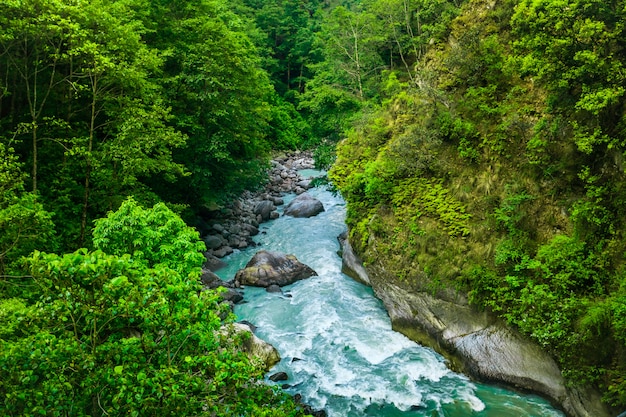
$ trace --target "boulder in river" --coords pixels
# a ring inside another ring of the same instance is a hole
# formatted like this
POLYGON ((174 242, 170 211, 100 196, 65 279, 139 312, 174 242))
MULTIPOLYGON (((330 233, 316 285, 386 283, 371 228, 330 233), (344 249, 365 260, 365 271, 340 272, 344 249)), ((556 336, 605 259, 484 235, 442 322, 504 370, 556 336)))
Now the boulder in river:
POLYGON ((285 209, 284 214, 299 218, 306 218, 314 216, 324 211, 324 207, 322 202, 307 193, 302 193, 288 204, 285 209))
POLYGON ((248 263, 245 268, 238 271, 235 276, 235 283, 242 285, 246 285, 262 287, 267 287, 274 284, 280 286, 288 285, 302 279, 318 275, 315 271, 306 265, 302 263, 293 255, 287 255, 282 253, 263 250, 256 253, 248 263))
POLYGON ((267 371, 280 361, 280 355, 274 346, 257 337, 249 326, 243 323, 233 323, 233 328, 232 329, 235 334, 249 333, 249 337, 244 338, 243 350, 251 359, 256 360, 260 359, 264 365, 265 370, 267 371))
POLYGON ((272 201, 267 200, 263 200, 256 204, 254 208, 254 213, 260 216, 265 221, 270 219, 270 215, 273 210, 275 210, 275 207, 272 201))

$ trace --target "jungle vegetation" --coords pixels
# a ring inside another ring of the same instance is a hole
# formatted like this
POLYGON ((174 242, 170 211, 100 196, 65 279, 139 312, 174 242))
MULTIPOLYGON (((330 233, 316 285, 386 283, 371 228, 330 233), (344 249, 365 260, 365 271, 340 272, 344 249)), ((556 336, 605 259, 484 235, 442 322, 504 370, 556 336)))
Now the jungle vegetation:
POLYGON ((348 202, 348 222, 353 243, 368 263, 384 266, 396 283, 409 290, 437 292, 445 288, 465 293, 475 308, 493 312, 547 349, 556 359, 569 383, 595 386, 602 392, 604 401, 623 410, 626 404, 626 294, 624 153, 626 149, 625 3, 621 1, 517 0, 469 0, 465 1, 371 0, 351 10, 350 22, 376 22, 380 29, 365 32, 384 36, 361 42, 362 74, 369 72, 355 98, 368 100, 339 144, 331 177, 348 202), (368 75, 378 67, 376 82, 368 75))
POLYGON ((368 264, 382 264, 405 289, 436 292, 449 287, 467 295, 474 308, 489 310, 546 348, 557 360, 570 382, 598 386, 608 404, 626 408, 626 309, 624 152, 626 148, 625 2, 621 0, 204 0, 183 3, 166 0, 0 0, 0 361, 0 411, 7 415, 163 415, 301 415, 293 400, 257 382, 261 368, 239 351, 241 339, 216 331, 234 320, 215 293, 199 291, 202 243, 192 226, 197 218, 221 207, 231 197, 261 182, 271 152, 313 148, 320 167, 333 166, 329 177, 347 200, 352 242, 368 264))

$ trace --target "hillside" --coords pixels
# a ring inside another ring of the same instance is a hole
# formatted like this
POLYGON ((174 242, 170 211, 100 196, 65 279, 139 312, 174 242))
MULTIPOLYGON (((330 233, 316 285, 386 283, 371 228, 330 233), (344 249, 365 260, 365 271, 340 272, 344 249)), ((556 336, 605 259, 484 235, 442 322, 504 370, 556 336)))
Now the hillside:
POLYGON ((626 408, 626 279, 624 275, 624 188, 623 153, 625 149, 623 2, 517 1, 469 1, 462 5, 441 36, 429 38, 422 53, 403 70, 386 72, 379 106, 371 106, 340 143, 331 177, 348 201, 348 220, 351 241, 370 270, 385 271, 385 279, 411 293, 426 292, 443 299, 455 293, 467 299, 474 310, 491 312, 539 344, 555 358, 567 380, 573 385, 598 387, 606 404, 626 408))

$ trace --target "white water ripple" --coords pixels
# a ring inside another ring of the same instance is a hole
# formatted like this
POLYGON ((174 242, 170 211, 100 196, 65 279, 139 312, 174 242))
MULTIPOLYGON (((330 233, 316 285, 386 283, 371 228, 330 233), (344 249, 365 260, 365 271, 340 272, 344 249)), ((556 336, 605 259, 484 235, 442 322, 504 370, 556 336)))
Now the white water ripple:
MULTIPOLYGON (((283 359, 268 375, 282 370, 288 374, 289 393, 300 393, 305 401, 315 408, 324 408, 330 417, 393 416, 487 416, 492 417, 515 416, 564 416, 542 399, 472 382, 465 376, 452 372, 440 355, 411 341, 404 336, 392 330, 389 318, 383 306, 370 289, 341 274, 341 260, 336 253, 339 248, 336 237, 344 230, 345 205, 342 199, 322 189, 309 191, 323 202, 326 211, 310 219, 282 217, 263 226, 266 233, 258 236, 261 248, 294 254, 302 262, 312 267, 319 275, 283 288, 284 295, 268 293, 261 289, 248 287, 245 291, 245 303, 236 306, 235 312, 242 319, 248 320, 258 326, 257 335, 273 344, 279 351, 283 359)), ((231 279, 237 268, 247 262, 256 250, 249 249, 225 259, 234 266, 217 273, 225 279, 231 279)))

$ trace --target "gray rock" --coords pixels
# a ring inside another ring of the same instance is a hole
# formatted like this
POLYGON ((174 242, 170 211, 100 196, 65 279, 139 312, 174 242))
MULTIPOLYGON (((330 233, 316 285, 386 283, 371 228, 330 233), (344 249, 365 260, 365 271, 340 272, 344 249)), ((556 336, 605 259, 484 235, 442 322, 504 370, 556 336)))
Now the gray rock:
POLYGON ((258 226, 259 225, 255 226, 252 224, 244 224, 243 223, 242 228, 248 232, 250 236, 254 236, 258 234, 259 233, 258 226))
POLYGON ((201 273, 201 282, 203 286, 210 288, 215 288, 221 285, 223 281, 215 273, 210 270, 206 269, 203 269, 201 273))
POLYGON ((269 380, 274 381, 272 382, 284 381, 289 379, 287 373, 280 371, 282 372, 278 372, 269 376, 269 380))
POLYGON ((228 265, 226 263, 215 256, 207 252, 204 253, 206 260, 202 268, 205 269, 212 271, 216 271, 228 265))
POLYGON ((235 282, 241 285, 248 285, 262 287, 267 287, 273 284, 280 286, 288 285, 302 279, 317 275, 317 273, 309 267, 301 262, 293 255, 288 255, 281 253, 262 250, 256 253, 248 263, 245 268, 238 271, 235 276, 235 282))
POLYGON ((274 365, 280 361, 280 356, 277 350, 273 346, 254 335, 250 327, 242 323, 234 323, 228 328, 223 328, 222 332, 227 334, 229 333, 234 334, 249 333, 251 337, 244 338, 243 351, 249 356, 251 360, 255 361, 260 359, 264 365, 265 370, 269 371, 274 365))
POLYGON ((234 304, 241 302, 244 298, 240 291, 237 291, 236 289, 224 287, 217 287, 220 288, 224 288, 220 294, 222 298, 226 301, 231 302, 234 304))
POLYGON ((222 258, 233 253, 234 249, 232 247, 228 246, 224 246, 219 249, 215 250, 213 253, 213 255, 219 258, 222 258))
POLYGON ((203 238, 204 241, 208 249, 216 249, 223 245, 224 241, 222 237, 218 235, 208 235, 203 238))
POLYGON ((269 293, 282 293, 282 289, 278 285, 274 284, 267 286, 266 291, 269 293))
POLYGON ((272 211, 270 214, 270 219, 274 220, 279 218, 280 216, 280 214, 276 211, 272 211))
POLYGON ((304 180, 302 180, 297 182, 296 185, 306 190, 310 189, 311 187, 312 180, 308 179, 304 180))
POLYGON ((219 233, 222 233, 224 230, 224 226, 218 223, 217 223, 213 225, 212 228, 219 233))
POLYGON ((462 294, 456 299, 435 298, 429 292, 409 291, 394 285, 391 278, 385 278, 384 270, 371 266, 367 269, 376 295, 384 302, 392 322, 393 328, 420 343, 434 348, 446 356, 453 367, 480 380, 497 381, 527 391, 538 393, 561 405, 568 415, 579 417, 607 417, 611 414, 593 389, 577 390, 568 387, 556 363, 550 355, 539 346, 488 313, 477 311, 469 306, 462 294))
POLYGON ((367 271, 363 265, 362 261, 355 253, 347 237, 347 232, 340 234, 338 239, 342 249, 342 272, 357 281, 369 286, 372 286, 367 271))
POLYGON ((317 199, 311 196, 307 193, 303 193, 290 202, 286 207, 284 211, 285 215, 302 218, 306 218, 314 216, 324 211, 323 203, 317 199))
POLYGON ((270 218, 270 214, 275 208, 273 202, 268 200, 263 200, 256 204, 254 208, 254 212, 257 216, 261 216, 262 221, 263 220, 267 220, 270 218))

